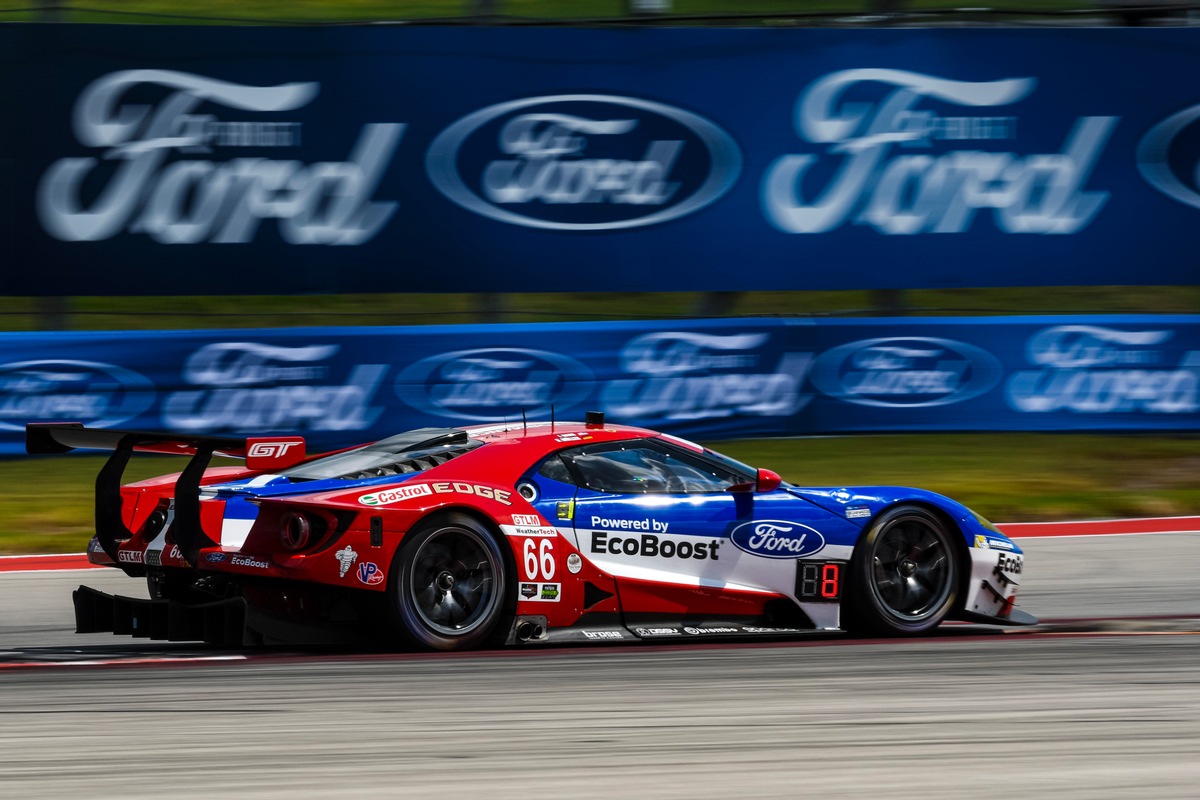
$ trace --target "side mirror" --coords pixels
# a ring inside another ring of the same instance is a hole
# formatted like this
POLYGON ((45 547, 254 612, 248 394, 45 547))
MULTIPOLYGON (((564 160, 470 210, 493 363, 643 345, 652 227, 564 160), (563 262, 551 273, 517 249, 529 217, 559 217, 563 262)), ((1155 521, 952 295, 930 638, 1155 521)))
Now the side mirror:
POLYGON ((760 468, 757 472, 757 479, 755 491, 758 493, 763 493, 770 492, 778 488, 782 484, 782 480, 781 476, 771 470, 760 468))

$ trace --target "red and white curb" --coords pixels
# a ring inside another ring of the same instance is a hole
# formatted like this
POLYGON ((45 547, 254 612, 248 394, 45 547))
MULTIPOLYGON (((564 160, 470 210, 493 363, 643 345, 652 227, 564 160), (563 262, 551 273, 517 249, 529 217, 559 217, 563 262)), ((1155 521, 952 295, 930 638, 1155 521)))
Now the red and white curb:
MULTIPOLYGON (((1200 532, 1200 516, 1180 516, 1173 517, 1059 522, 1004 523, 996 526, 1011 538, 1096 536, 1103 535, 1134 535, 1200 532)), ((86 554, 47 554, 31 555, 0 556, 0 572, 32 572, 92 569, 101 567, 88 562, 86 554)))
POLYGON ((1094 536, 1103 535, 1132 535, 1200 532, 1200 516, 1182 516, 1176 517, 1057 522, 1006 523, 996 525, 1010 538, 1094 536))
POLYGON ((101 568, 100 566, 89 563, 86 554, 51 554, 0 556, 0 573, 7 572, 33 572, 75 570, 101 568))

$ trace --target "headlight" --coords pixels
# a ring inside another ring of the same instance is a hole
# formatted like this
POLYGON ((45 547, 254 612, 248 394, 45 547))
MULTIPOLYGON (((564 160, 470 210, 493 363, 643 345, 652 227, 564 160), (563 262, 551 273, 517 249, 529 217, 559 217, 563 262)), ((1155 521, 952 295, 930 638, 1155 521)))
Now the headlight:
POLYGON ((991 522, 978 513, 971 509, 971 513, 975 519, 983 528, 1001 537, 1007 538, 1005 534, 991 522))

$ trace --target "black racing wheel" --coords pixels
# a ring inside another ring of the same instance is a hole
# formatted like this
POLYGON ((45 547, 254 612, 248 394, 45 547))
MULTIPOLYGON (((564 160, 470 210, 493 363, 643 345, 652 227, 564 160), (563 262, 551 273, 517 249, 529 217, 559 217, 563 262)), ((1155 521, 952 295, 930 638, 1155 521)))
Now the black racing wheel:
POLYGON ((901 635, 919 634, 936 628, 951 610, 958 598, 960 579, 960 550, 955 541, 957 534, 935 514, 917 506, 900 506, 881 515, 859 541, 851 563, 851 590, 843 608, 843 628, 858 633, 901 635))
POLYGON ((389 585, 393 614, 402 635, 421 647, 440 650, 459 650, 480 646, 494 634, 503 616, 509 589, 505 558, 497 537, 483 523, 465 514, 453 513, 435 517, 406 534, 393 561, 389 585))

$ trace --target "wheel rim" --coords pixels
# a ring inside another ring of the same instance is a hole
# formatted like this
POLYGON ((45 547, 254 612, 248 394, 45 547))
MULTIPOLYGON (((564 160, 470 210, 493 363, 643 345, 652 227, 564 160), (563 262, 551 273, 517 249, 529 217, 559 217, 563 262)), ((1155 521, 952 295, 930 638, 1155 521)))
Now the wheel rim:
POLYGON ((495 588, 495 578, 498 566, 487 542, 477 533, 461 528, 446 528, 436 532, 422 542, 411 563, 408 590, 412 608, 423 623, 431 629, 441 634, 452 636, 468 633, 486 621, 499 598, 495 588))
POLYGON ((906 518, 895 521, 882 532, 874 548, 871 588, 881 608, 896 618, 909 622, 921 622, 939 613, 952 591, 953 559, 949 540, 943 532, 922 518, 906 518))

